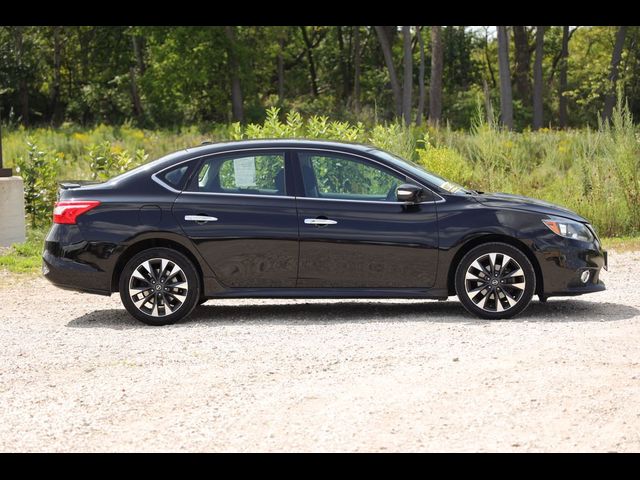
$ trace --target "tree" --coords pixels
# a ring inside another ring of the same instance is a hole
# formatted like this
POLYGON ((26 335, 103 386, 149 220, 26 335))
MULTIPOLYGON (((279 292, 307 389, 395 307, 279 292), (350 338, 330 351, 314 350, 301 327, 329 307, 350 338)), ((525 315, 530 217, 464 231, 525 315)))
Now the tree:
POLYGON ((313 54, 314 42, 310 38, 308 34, 305 26, 300 26, 300 28, 305 46, 305 50, 308 62, 309 72, 311 87, 311 92, 315 98, 319 93, 318 89, 317 74, 315 62, 313 54))
POLYGON ((419 85, 419 97, 416 118, 416 125, 421 126, 424 114, 425 92, 424 84, 425 82, 425 59, 424 40, 422 36, 422 27, 416 26, 416 35, 418 39, 420 56, 419 71, 419 77, 418 81, 419 85))
POLYGON ((390 79, 395 108, 395 114, 397 117, 401 116, 402 110, 401 88, 396 74, 392 52, 391 41, 388 32, 384 26, 374 26, 378 38, 390 79))
POLYGON ((564 94, 567 89, 567 80, 568 60, 569 52, 568 48, 569 42, 569 26, 563 26, 563 32, 560 59, 559 84, 558 93, 559 99, 559 124, 560 128, 565 128, 567 125, 567 99, 564 94))
POLYGON ((536 26, 536 43, 534 67, 534 83, 533 106, 533 130, 537 130, 541 128, 543 124, 543 71, 542 67, 544 48, 544 42, 545 26, 536 26))
POLYGON ((278 103, 281 104, 284 102, 285 89, 284 82, 284 59, 286 36, 287 30, 283 27, 278 33, 278 42, 277 65, 278 103))
POLYGON ((530 61, 531 53, 528 34, 526 26, 513 26, 513 30, 515 51, 515 83, 518 95, 522 102, 526 104, 530 101, 531 96, 530 67, 530 61))
POLYGON ((404 121, 407 126, 411 124, 412 91, 413 77, 413 64, 411 42, 412 42, 410 26, 403 26, 403 48, 404 54, 403 83, 402 106, 404 121))
POLYGON ((431 26, 431 74, 429 100, 429 115, 428 119, 430 124, 435 126, 439 124, 441 120, 442 110, 442 92, 443 70, 443 53, 442 30, 442 26, 431 26))
POLYGON ((357 117, 360 113, 360 87, 361 65, 361 57, 360 34, 360 27, 355 25, 354 30, 354 75, 353 98, 354 113, 357 117))
POLYGON ((615 45, 612 53, 610 71, 608 79, 607 92, 605 96, 604 106, 602 114, 602 118, 603 122, 607 122, 611 117, 616 100, 616 96, 615 92, 617 79, 619 74, 619 70, 618 68, 621 60, 627 28, 627 26, 619 26, 616 35, 615 45))
POLYGON ((224 28, 226 37, 228 41, 227 52, 228 56, 229 69, 231 80, 232 120, 242 122, 244 119, 244 113, 242 91, 240 79, 240 71, 235 34, 235 28, 232 26, 225 26, 224 28))
POLYGON ((501 120, 503 125, 509 130, 513 130, 513 104, 508 50, 509 42, 508 32, 506 26, 497 26, 498 40, 499 73, 500 81, 500 92, 501 120))
POLYGON ((21 120, 23 125, 29 125, 29 93, 27 81, 27 71, 25 57, 23 35, 24 27, 20 26, 12 27, 13 31, 15 54, 17 62, 18 91, 20 104, 21 120))
POLYGON ((62 49, 62 32, 64 27, 60 26, 54 26, 53 29, 53 81, 51 97, 52 123, 57 126, 61 123, 63 115, 63 110, 61 102, 61 71, 62 49))

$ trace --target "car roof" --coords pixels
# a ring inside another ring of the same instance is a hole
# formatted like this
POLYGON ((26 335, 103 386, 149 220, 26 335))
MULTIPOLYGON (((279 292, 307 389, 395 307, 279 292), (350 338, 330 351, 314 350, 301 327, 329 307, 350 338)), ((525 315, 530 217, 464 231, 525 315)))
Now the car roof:
POLYGON ((284 147, 307 148, 330 148, 345 149, 364 152, 375 148, 372 146, 359 143, 300 138, 296 139, 290 139, 275 138, 271 139, 259 139, 230 141, 226 141, 211 143, 207 142, 199 146, 187 148, 186 151, 192 153, 206 154, 234 148, 271 148, 284 147))

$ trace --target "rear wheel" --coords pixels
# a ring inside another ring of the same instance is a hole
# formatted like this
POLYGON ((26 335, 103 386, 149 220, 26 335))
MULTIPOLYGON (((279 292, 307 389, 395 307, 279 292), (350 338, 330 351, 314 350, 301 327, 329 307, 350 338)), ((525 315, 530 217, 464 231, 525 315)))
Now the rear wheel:
POLYGON ((179 252, 168 248, 152 248, 139 253, 129 260, 120 275, 119 288, 121 299, 128 312, 137 319, 147 324, 157 326, 175 323, 189 315, 197 305, 200 298, 200 284, 197 272, 192 262, 185 256, 179 252))
POLYGON ((524 311, 529 304, 535 291, 536 285, 535 271, 530 261, 523 252, 509 244, 498 242, 492 242, 475 247, 464 256, 458 265, 455 276, 455 286, 457 295, 465 308, 471 313, 485 319, 499 319, 510 318, 524 311))

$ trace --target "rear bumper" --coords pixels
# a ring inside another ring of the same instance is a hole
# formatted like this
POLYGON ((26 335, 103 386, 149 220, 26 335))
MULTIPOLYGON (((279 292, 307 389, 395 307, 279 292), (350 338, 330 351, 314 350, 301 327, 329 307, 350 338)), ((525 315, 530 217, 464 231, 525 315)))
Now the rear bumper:
POLYGON ((88 243, 82 239, 77 227, 70 225, 54 225, 46 238, 42 259, 42 272, 44 277, 57 287, 70 290, 105 295, 111 295, 111 275, 91 261, 86 261, 87 253, 90 247, 88 243))

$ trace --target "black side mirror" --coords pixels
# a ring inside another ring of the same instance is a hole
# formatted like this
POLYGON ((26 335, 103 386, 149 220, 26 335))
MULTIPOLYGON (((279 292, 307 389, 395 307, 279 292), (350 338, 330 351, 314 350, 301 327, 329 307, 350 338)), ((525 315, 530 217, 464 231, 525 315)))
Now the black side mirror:
POLYGON ((409 184, 403 184, 397 187, 396 192, 397 200, 400 202, 419 203, 423 196, 424 192, 422 188, 415 185, 409 184))

